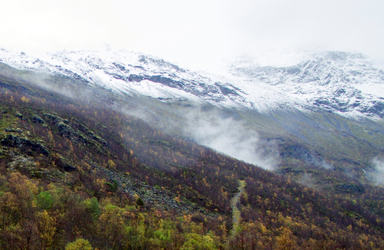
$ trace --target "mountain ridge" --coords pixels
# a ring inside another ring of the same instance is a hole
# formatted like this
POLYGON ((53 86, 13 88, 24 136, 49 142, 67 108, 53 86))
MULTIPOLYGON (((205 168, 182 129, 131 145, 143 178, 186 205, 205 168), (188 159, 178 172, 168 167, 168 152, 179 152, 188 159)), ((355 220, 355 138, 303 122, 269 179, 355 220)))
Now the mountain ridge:
POLYGON ((52 53, 42 57, 29 57, 26 53, 13 54, 4 50, 0 50, 0 61, 16 68, 59 74, 126 95, 142 95, 158 99, 165 102, 180 101, 191 101, 197 103, 208 103, 219 106, 262 111, 277 109, 291 108, 305 110, 319 109, 354 118, 365 117, 372 119, 382 118, 384 114, 384 71, 375 66, 367 58, 360 54, 343 52, 326 52, 315 54, 307 60, 291 66, 281 67, 249 65, 243 64, 232 66, 224 78, 211 75, 203 75, 177 66, 160 59, 133 52, 121 51, 77 51, 52 53))

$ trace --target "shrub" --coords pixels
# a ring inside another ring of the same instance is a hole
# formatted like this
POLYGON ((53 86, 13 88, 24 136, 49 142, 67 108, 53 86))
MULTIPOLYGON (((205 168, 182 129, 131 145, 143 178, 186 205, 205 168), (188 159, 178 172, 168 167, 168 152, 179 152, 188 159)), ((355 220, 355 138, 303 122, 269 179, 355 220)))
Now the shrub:
POLYGON ((88 240, 86 240, 82 238, 78 238, 73 242, 67 244, 65 248, 65 250, 91 250, 93 249, 91 245, 88 240))
POLYGON ((54 200, 50 192, 46 191, 41 191, 36 197, 37 206, 42 209, 47 209, 51 208, 54 202, 54 200))

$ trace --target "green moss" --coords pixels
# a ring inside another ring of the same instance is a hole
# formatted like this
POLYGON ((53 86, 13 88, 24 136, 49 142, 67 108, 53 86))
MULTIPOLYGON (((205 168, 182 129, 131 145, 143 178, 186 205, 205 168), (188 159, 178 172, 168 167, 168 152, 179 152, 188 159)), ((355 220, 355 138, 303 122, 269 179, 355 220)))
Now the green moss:
POLYGON ((5 114, 0 114, 0 138, 3 134, 3 136, 8 133, 7 130, 10 131, 18 129, 17 126, 17 118, 13 115, 11 113, 7 113, 5 114))

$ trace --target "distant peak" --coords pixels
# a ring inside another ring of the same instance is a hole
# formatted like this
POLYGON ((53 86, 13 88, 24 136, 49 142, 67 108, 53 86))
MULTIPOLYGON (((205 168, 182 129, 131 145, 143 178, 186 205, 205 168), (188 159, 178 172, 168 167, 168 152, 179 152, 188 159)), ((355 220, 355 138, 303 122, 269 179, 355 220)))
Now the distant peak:
POLYGON ((319 57, 331 60, 337 61, 351 59, 367 59, 365 58, 367 57, 360 53, 351 52, 339 51, 326 51, 322 52, 314 54, 314 58, 319 57))

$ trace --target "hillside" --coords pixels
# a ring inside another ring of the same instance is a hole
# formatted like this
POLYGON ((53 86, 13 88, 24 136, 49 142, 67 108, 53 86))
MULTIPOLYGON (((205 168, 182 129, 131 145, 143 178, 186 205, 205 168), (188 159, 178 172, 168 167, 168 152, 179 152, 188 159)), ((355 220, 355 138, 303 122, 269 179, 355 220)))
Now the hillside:
MULTIPOLYGON (((129 112, 121 112, 130 105, 130 111, 137 109, 155 113, 147 122, 165 115, 165 119, 176 119, 183 110, 180 106, 170 111, 165 107, 177 107, 175 103, 159 103, 142 96, 122 96, 113 92, 106 92, 88 84, 79 84, 83 79, 74 80, 67 76, 48 75, 15 69, 2 64, 0 79, 0 218, 0 248, 5 249, 29 248, 34 249, 64 248, 68 243, 80 238, 87 240, 92 246, 101 249, 211 249, 266 248, 289 249, 384 248, 384 189, 375 186, 353 182, 341 173, 315 169, 313 173, 321 175, 321 180, 327 180, 334 186, 338 185, 343 192, 328 192, 320 188, 315 190, 294 181, 295 175, 280 175, 219 153, 211 149, 197 144, 192 140, 163 127, 164 120, 159 119, 158 124, 148 123, 129 112), (238 206, 241 220, 233 231, 231 199, 237 195, 240 180, 246 181, 238 206)), ((279 148, 287 147, 281 154, 287 154, 286 161, 291 160, 290 164, 302 167, 302 162, 294 162, 295 154, 304 152, 305 147, 287 137, 279 137, 279 148)), ((263 136, 267 138, 272 134, 265 130, 263 136)), ((292 172, 287 166, 286 172, 292 172)))

